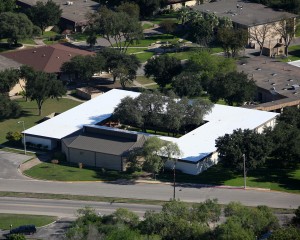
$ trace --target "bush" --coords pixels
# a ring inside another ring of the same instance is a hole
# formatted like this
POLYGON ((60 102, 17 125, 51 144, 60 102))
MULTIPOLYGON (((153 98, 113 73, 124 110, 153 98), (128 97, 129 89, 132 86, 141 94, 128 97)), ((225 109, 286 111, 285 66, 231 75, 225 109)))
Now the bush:
POLYGON ((9 131, 8 133, 7 131, 6 138, 8 141, 20 141, 22 138, 22 134, 19 132, 13 132, 9 131))
POLYGON ((26 240, 26 237, 22 234, 11 234, 10 236, 9 234, 8 240, 26 240))

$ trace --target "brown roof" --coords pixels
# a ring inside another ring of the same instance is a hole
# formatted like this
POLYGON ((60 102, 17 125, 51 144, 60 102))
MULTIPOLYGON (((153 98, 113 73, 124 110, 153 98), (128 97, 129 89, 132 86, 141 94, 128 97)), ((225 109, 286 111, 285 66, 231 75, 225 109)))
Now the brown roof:
POLYGON ((71 58, 78 55, 82 55, 84 56, 89 55, 93 55, 93 53, 88 51, 82 50, 75 47, 68 46, 64 44, 53 44, 55 45, 44 46, 31 49, 27 49, 23 50, 4 53, 0 54, 7 58, 11 59, 21 64, 24 64, 32 67, 38 71, 42 71, 50 73, 55 73, 60 72, 61 65, 65 62, 70 61, 71 58))

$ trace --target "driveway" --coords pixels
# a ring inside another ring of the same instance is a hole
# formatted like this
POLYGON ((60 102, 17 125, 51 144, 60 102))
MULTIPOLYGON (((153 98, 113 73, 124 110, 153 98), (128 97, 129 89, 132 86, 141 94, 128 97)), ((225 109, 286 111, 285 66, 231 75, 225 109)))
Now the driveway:
POLYGON ((0 151, 0 179, 29 179, 24 176, 18 171, 18 166, 22 163, 32 158, 32 156, 28 156, 14 153, 2 151, 0 151))

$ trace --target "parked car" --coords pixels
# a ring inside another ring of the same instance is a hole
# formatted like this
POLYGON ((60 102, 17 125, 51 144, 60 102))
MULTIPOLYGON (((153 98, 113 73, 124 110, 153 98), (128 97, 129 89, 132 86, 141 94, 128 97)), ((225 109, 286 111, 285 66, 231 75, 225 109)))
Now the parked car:
POLYGON ((35 225, 23 225, 21 226, 20 226, 11 230, 10 233, 11 234, 31 234, 36 233, 36 229, 35 225))

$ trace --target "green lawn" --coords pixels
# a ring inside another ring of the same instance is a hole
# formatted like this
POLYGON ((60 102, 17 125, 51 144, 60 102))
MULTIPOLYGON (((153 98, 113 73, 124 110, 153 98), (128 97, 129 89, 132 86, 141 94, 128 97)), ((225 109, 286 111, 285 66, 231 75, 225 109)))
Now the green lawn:
POLYGON ((0 229, 5 230, 6 230, 10 229, 10 225, 12 225, 12 228, 15 228, 21 225, 25 225, 32 224, 36 226, 36 227, 40 227, 48 224, 57 220, 57 217, 49 216, 33 215, 13 214, 0 213, 0 229))
POLYGON ((44 34, 40 36, 43 38, 47 38, 52 37, 57 35, 58 33, 51 31, 46 31, 48 32, 44 32, 44 34))
POLYGON ((134 42, 134 43, 129 46, 131 47, 147 47, 153 43, 160 41, 161 42, 166 42, 177 41, 180 39, 170 34, 156 34, 158 35, 153 35, 153 36, 142 39, 137 42, 134 42))
POLYGON ((153 24, 146 23, 142 25, 143 29, 148 29, 153 27, 155 25, 153 24))
POLYGON ((145 62, 153 56, 155 54, 152 52, 146 52, 142 53, 136 54, 136 56, 139 60, 139 61, 143 63, 145 62))
MULTIPOLYGON (((282 169, 262 168, 254 170, 248 172, 247 181, 247 186, 249 187, 270 188, 271 190, 291 192, 292 193, 300 193, 300 164, 298 168, 293 170, 289 169, 282 169)), ((219 164, 210 168, 206 171, 202 173, 197 176, 193 176, 185 174, 179 173, 177 174, 176 178, 178 182, 187 182, 203 184, 221 185, 236 186, 243 186, 244 182, 242 173, 237 173, 223 167, 219 164)), ((159 179, 165 181, 171 181, 173 176, 171 172, 157 177, 159 179)))
MULTIPOLYGON (((25 174, 34 178, 47 180, 68 181, 86 181, 113 180, 122 179, 133 180, 142 173, 136 173, 132 174, 126 173, 120 173, 116 171, 101 171, 101 169, 97 169, 85 168, 81 169, 76 165, 61 164, 41 163, 26 171, 25 174)), ((247 186, 249 187, 268 188, 272 190, 289 192, 294 193, 300 193, 300 166, 296 170, 287 169, 278 169, 262 168, 255 170, 249 171, 247 178, 247 186)), ((237 173, 222 167, 219 164, 210 168, 206 171, 196 176, 180 173, 176 174, 176 182, 193 183, 215 185, 222 185, 242 187, 244 183, 242 173, 237 173)), ((173 181, 173 174, 171 171, 167 171, 163 174, 159 174, 156 179, 163 181, 173 181)))
POLYGON ((156 83, 153 81, 153 79, 145 77, 146 76, 137 76, 136 81, 143 85, 146 84, 156 83))
POLYGON ((25 174, 34 178, 39 179, 49 180, 64 181, 86 181, 109 180, 125 179, 129 180, 138 176, 138 173, 136 174, 120 173, 116 171, 101 171, 101 169, 85 168, 84 163, 83 164, 83 168, 81 169, 76 165, 62 164, 42 163, 37 165, 30 169, 25 171, 25 174))
POLYGON ((20 40, 20 43, 25 44, 29 44, 36 45, 36 44, 32 38, 30 38, 26 39, 20 40))
POLYGON ((177 22, 178 22, 178 14, 177 12, 173 12, 173 13, 158 15, 154 16, 153 18, 149 19, 150 21, 156 24, 160 24, 163 21, 167 19, 169 20, 173 20, 177 22))
POLYGON ((287 62, 290 60, 291 61, 293 61, 300 60, 300 45, 295 45, 297 46, 290 46, 289 49, 289 57, 287 58, 282 59, 282 61, 287 62))
POLYGON ((23 113, 20 117, 16 119, 12 119, 4 120, 0 121, 0 145, 6 142, 5 136, 8 131, 22 131, 22 126, 16 122, 20 121, 25 121, 25 128, 31 127, 35 125, 37 121, 41 120, 43 117, 48 115, 54 112, 63 112, 80 104, 79 102, 73 100, 67 99, 61 99, 58 101, 54 99, 48 99, 44 104, 42 108, 42 116, 38 116, 38 112, 37 105, 35 101, 31 101, 27 102, 23 99, 19 99, 15 101, 17 101, 23 109, 23 113))

